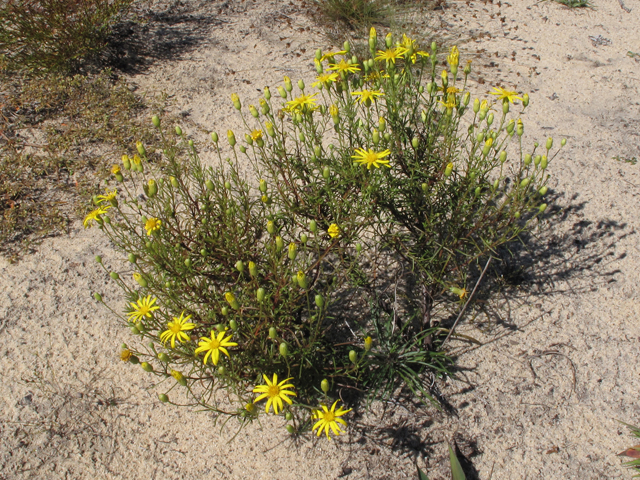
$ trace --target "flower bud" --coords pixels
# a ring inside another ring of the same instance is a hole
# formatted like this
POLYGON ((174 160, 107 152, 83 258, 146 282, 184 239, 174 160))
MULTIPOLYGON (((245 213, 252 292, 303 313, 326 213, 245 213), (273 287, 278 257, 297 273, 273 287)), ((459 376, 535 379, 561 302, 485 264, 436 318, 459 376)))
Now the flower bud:
POLYGON ((493 123, 494 119, 494 117, 493 113, 490 113, 487 118, 487 125, 489 125, 489 126, 493 123))
POLYGON ((542 196, 546 195, 547 191, 548 193, 548 187, 546 186, 544 186, 539 189, 538 193, 542 196))
POLYGON ((179 187, 179 184, 176 178, 172 176, 170 178, 170 184, 175 188, 179 187))
POLYGON ((413 137, 411 143, 413 148, 416 149, 419 147, 419 139, 417 137, 413 137))
POLYGON ((548 160, 546 155, 543 155, 541 159, 540 166, 542 170, 545 170, 547 168, 548 164, 548 160))
POLYGON ((148 193, 149 197, 153 197, 157 194, 158 190, 157 184, 156 184, 155 180, 151 179, 148 182, 148 193))
POLYGON ((449 177, 452 173, 453 169, 453 163, 448 163, 445 169, 444 173, 445 177, 449 177))
POLYGON ((288 347, 286 343, 282 342, 279 346, 279 352, 282 357, 286 358, 289 354, 288 347))
POLYGON ((503 163, 505 162, 507 158, 507 154, 504 150, 500 152, 499 159, 501 163, 503 163))
POLYGON ((378 145, 380 141, 380 135, 378 131, 379 130, 374 129, 372 133, 372 138, 374 145, 378 145))
POLYGON ((329 167, 325 166, 323 169, 322 175, 325 180, 329 179, 330 174, 330 170, 329 167))
POLYGON ((521 137, 523 135, 524 127, 523 123, 521 119, 519 119, 518 118, 516 131, 517 135, 521 137))
POLYGON ((330 389, 330 384, 328 380, 327 379, 323 379, 321 382, 321 389, 326 395, 330 389))
POLYGON ((299 134, 299 139, 302 143, 303 142, 305 141, 305 137, 304 132, 300 131, 299 134))
POLYGON ((482 192, 482 187, 478 186, 475 190, 474 193, 476 197, 480 197, 480 196, 482 192))
POLYGON ((315 302, 318 308, 322 309, 324 305, 324 299, 322 295, 318 294, 315 297, 315 302))
POLYGON ((160 361, 164 363, 168 363, 170 362, 170 358, 166 353, 162 352, 158 354, 157 357, 160 361))
POLYGON ((292 243, 289 244, 288 251, 288 256, 290 260, 295 260, 295 259, 297 255, 297 248, 296 244, 292 242, 292 243))
POLYGON ((227 316, 229 312, 229 311, 228 307, 224 306, 222 307, 221 308, 221 313, 223 316, 227 316))
POLYGON ((509 101, 508 99, 504 99, 502 107, 503 114, 505 114, 506 115, 509 111, 510 108, 509 101))
POLYGON ((148 284, 145 278, 140 274, 134 271, 133 276, 134 279, 141 287, 146 288, 148 284))
POLYGON ((523 106, 526 107, 528 106, 529 102, 529 96, 528 94, 524 94, 522 98, 523 102, 523 106))
POLYGON ((534 165, 537 166, 540 164, 541 160, 541 155, 536 155, 534 158, 534 165))
POLYGON ((237 110, 241 110, 241 103, 237 94, 233 93, 231 96, 231 99, 234 106, 237 110))
POLYGON ((165 403, 169 402, 169 399, 167 395, 165 394, 159 394, 158 397, 161 402, 165 403))
POLYGON ((267 86, 265 87, 264 88, 264 96, 267 101, 269 101, 271 99, 271 95, 270 90, 268 86, 267 86))
POLYGON ((251 261, 248 263, 248 267, 250 275, 255 278, 255 276, 256 278, 258 273, 256 264, 252 261, 251 261))
POLYGON ((131 163, 129 158, 127 155, 123 155, 122 158, 123 168, 124 166, 125 170, 130 170, 131 166, 131 163))
POLYGON ((231 292, 226 292, 225 295, 225 299, 234 310, 239 310, 240 306, 235 297, 231 292))
POLYGON ((567 142, 566 138, 563 138, 561 141, 561 147, 564 147, 565 146, 567 142))
POLYGON ((285 99, 287 98, 287 94, 285 90, 282 86, 278 86, 277 89, 280 95, 283 99, 285 99))
POLYGON ((242 145, 239 146, 239 151, 244 154, 247 150, 245 149, 247 148, 242 145))
POLYGON ((221 375, 225 375, 227 371, 225 367, 224 366, 220 366, 218 369, 218 373, 221 375))
POLYGON ((531 164, 532 156, 531 154, 525 154, 524 160, 524 164, 525 166, 529 166, 531 164))
POLYGON ((227 135, 229 143, 231 147, 234 147, 236 143, 236 139, 234 134, 232 130, 228 130, 227 135))
POLYGON ((119 278, 119 274, 116 272, 110 272, 110 277, 114 280, 118 280, 119 278))
POLYGON ((317 231, 317 223, 315 220, 311 220, 309 224, 309 229, 312 233, 316 233, 317 231))
POLYGON ((157 128, 161 127, 160 126, 160 120, 158 116, 157 115, 153 115, 152 118, 152 124, 157 128))
POLYGON ((284 245, 284 241, 283 240, 280 236, 276 236, 275 241, 276 247, 276 251, 279 252, 283 249, 284 245))
POLYGON ((102 264, 102 257, 100 255, 96 255, 95 257, 95 261, 99 264, 102 264))
POLYGON ((466 92, 463 97, 462 104, 463 102, 464 106, 468 106, 468 105, 470 101, 470 93, 468 92, 466 92))
POLYGON ((210 135, 213 142, 216 143, 218 142, 218 134, 215 132, 211 132, 211 134, 210 135))
POLYGON ((238 260, 235 265, 235 267, 238 271, 242 273, 244 269, 244 263, 240 260, 238 260))
POLYGON ((300 287, 304 289, 307 288, 307 281, 306 274, 302 271, 298 271, 297 276, 296 274, 297 280, 297 282, 300 287))
POLYGON ((523 188, 527 188, 530 182, 530 178, 524 178, 520 183, 520 187, 523 188))
POLYGON ((369 336, 367 336, 364 340, 364 344, 365 352, 367 352, 371 350, 372 344, 372 338, 369 336))
POLYGON ((378 130, 383 133, 386 127, 386 119, 385 121, 384 117, 379 117, 379 119, 378 130))
POLYGON ((548 204, 544 203, 542 204, 541 204, 539 208, 539 212, 540 214, 544 213, 545 209, 546 211, 547 205, 548 204))
POLYGON ((101 302, 102 302, 102 298, 101 294, 96 292, 95 294, 94 292, 94 297, 96 301, 101 302))
POLYGON ((303 233, 300 238, 302 244, 306 245, 307 241, 308 241, 308 237, 307 235, 303 233))
POLYGON ((356 351, 354 350, 350 350, 348 356, 349 356, 349 360, 354 364, 357 364, 358 360, 358 355, 356 351))
POLYGON ((356 245, 356 249, 357 253, 361 253, 362 249, 362 245, 361 243, 357 243, 356 245))
POLYGON ((238 327, 237 321, 235 320, 231 320, 229 323, 230 328, 235 331, 238 327))
POLYGON ((292 90, 293 89, 290 78, 287 76, 285 76, 284 79, 285 90, 290 93, 292 90))
POLYGON ((285 428, 289 434, 293 434, 295 433, 295 429, 293 425, 289 424, 287 424, 285 428))
POLYGON ((473 108, 474 113, 476 113, 477 114, 480 109, 480 103, 479 99, 476 98, 474 101, 473 108))
POLYGON ((147 372, 153 372, 154 370, 153 366, 150 364, 146 362, 143 362, 139 365, 141 365, 142 369, 146 371, 147 372))
POLYGON ((268 222, 267 220, 267 230, 269 234, 274 234, 275 232, 275 225, 273 221, 269 220, 268 222))
POLYGON ((225 189, 230 190, 231 188, 231 183, 229 181, 225 181, 224 184, 225 189))
POLYGON ((264 288, 259 288, 256 293, 256 297, 259 302, 261 302, 264 300, 265 296, 266 293, 264 288))
POLYGON ((146 156, 146 150, 142 142, 136 142, 137 152, 138 150, 139 155, 144 156, 142 157, 146 156))
POLYGON ((268 332, 269 338, 274 339, 278 338, 277 337, 277 332, 275 328, 276 327, 270 327, 268 332))
POLYGON ((549 137, 546 142, 546 149, 549 150, 551 149, 553 144, 553 140, 552 137, 549 137))

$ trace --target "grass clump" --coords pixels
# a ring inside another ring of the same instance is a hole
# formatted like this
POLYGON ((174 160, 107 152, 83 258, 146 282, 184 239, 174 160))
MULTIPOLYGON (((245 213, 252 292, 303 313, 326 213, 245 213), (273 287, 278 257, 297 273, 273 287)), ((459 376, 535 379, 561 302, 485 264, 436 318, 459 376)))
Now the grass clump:
POLYGON ((563 5, 570 9, 577 8, 594 8, 593 2, 590 0, 553 0, 558 3, 563 5))
POLYGON ((554 158, 552 138, 529 149, 523 143, 524 123, 518 118, 529 103, 528 96, 496 87, 493 100, 473 100, 465 87, 471 64, 459 70, 459 51, 453 46, 447 58, 448 69, 437 71, 437 44, 426 51, 405 35, 396 42, 390 33, 382 41, 371 28, 367 55, 356 57, 348 41, 341 52, 315 52, 317 79, 310 87, 285 77, 276 94, 267 87, 255 105, 244 106, 235 93, 230 100, 245 122, 241 136, 229 130, 223 143, 216 132, 210 134, 218 157, 214 166, 204 167, 193 142, 179 128, 166 129, 156 116, 152 120, 162 139, 151 147, 142 143, 111 170, 119 188, 94 198, 94 210, 85 218, 85 226, 97 225, 130 263, 125 269, 104 265, 100 256, 95 259, 124 291, 123 307, 112 310, 139 339, 122 347, 121 358, 159 377, 160 401, 196 405, 218 417, 235 417, 244 423, 270 413, 283 414, 289 433, 338 433, 349 410, 337 408, 338 398, 353 405, 390 397, 399 387, 412 391, 417 398, 435 403, 429 386, 435 377, 449 374, 452 361, 442 350, 448 336, 455 335, 451 320, 455 312, 463 312, 483 274, 477 275, 500 247, 515 241, 545 215, 549 162, 554 158))
POLYGON ((356 30, 369 29, 372 25, 385 23, 390 13, 390 6, 388 1, 380 0, 319 0, 317 4, 322 14, 330 24, 340 23, 345 27, 351 30, 356 30))
POLYGON ((10 71, 25 71, 33 73, 65 72, 76 68, 83 59, 99 52, 104 46, 111 27, 127 10, 134 0, 8 0, 0 4, 0 52, 2 56, 4 68, 10 71))
MULTIPOLYGON (((625 456, 632 459, 624 463, 624 466, 632 470, 636 473, 633 478, 640 477, 640 445, 635 445, 620 453, 619 456, 625 456)), ((621 422, 628 427, 631 434, 632 435, 637 438, 640 438, 640 428, 621 422)))

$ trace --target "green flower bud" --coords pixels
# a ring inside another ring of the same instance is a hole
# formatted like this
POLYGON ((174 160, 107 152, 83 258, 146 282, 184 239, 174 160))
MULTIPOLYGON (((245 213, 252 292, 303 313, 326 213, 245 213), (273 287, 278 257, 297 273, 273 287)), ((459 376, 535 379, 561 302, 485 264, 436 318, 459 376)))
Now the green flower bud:
POLYGON ((96 301, 101 302, 102 302, 102 298, 101 294, 96 292, 95 294, 94 292, 94 297, 96 301))
POLYGON ((308 239, 307 235, 303 233, 300 238, 302 244, 306 244, 308 240, 308 239))
POLYGON ((249 105, 249 110, 251 114, 254 118, 258 118, 259 116, 259 114, 257 110, 254 105, 249 105))
POLYGON ((255 278, 258 274, 257 266, 256 266, 255 262, 251 261, 250 261, 248 265, 250 275, 255 278))
POLYGON ((298 271, 298 272, 296 276, 298 285, 303 289, 307 288, 307 281, 306 274, 302 271, 298 271))
POLYGON ((504 102, 503 100, 502 110, 505 115, 509 112, 510 104, 509 106, 509 102, 506 98, 504 102))
POLYGON ((323 169, 322 175, 325 180, 329 179, 330 174, 330 170, 329 167, 325 166, 323 169))
POLYGON ((546 210, 547 206, 547 205, 548 204, 544 203, 540 205, 539 209, 539 213, 541 214, 546 210))
POLYGON ((148 182, 148 193, 149 197, 153 197, 157 194, 158 188, 156 183, 155 180, 151 179, 148 182))
POLYGON ((110 277, 114 280, 118 280, 119 278, 119 274, 115 272, 110 272, 110 277))
POLYGON ((305 136, 303 132, 301 130, 299 133, 299 140, 302 142, 306 141, 305 140, 305 136))
POLYGON ((146 156, 146 150, 142 142, 137 142, 136 145, 138 153, 142 156, 146 156))
POLYGON ((348 356, 349 356, 349 360, 354 364, 357 364, 358 360, 358 355, 356 351, 354 350, 350 350, 348 356))
POLYGON ((239 151, 244 154, 245 154, 247 150, 245 149, 247 148, 242 145, 239 146, 239 151))
POLYGON ((283 87, 282 86, 278 86, 277 89, 280 95, 283 99, 285 99, 287 98, 287 94, 283 87))
POLYGON ((237 321, 235 320, 231 320, 229 323, 230 328, 235 331, 237 330, 238 326, 237 321))
POLYGON ((212 191, 214 190, 214 183, 210 180, 206 180, 205 185, 207 189, 207 190, 212 191))
POLYGON ((150 364, 146 362, 143 362, 139 365, 141 365, 142 369, 146 371, 147 372, 153 372, 154 370, 153 366, 150 364))
POLYGON ((422 188, 423 192, 427 192, 428 188, 428 184, 426 183, 422 183, 421 186, 421 190, 422 188))
POLYGON ((318 294, 315 297, 315 302, 318 308, 322 309, 324 305, 324 299, 322 295, 318 294))
POLYGON ((328 380, 327 379, 323 379, 321 382, 321 390, 326 394, 330 389, 330 384, 328 380))
POLYGON ((349 42, 345 40, 345 42, 343 44, 343 49, 348 55, 351 51, 350 43, 349 42))
POLYGON ((531 164, 532 156, 531 154, 526 154, 524 158, 524 165, 527 166, 531 164))
POLYGON ((241 110, 241 103, 237 94, 233 93, 231 96, 231 99, 234 106, 237 110, 241 110))
POLYGON ((211 138, 214 143, 218 143, 219 138, 217 133, 215 132, 211 132, 211 138))
POLYGON ((503 163, 505 162, 507 158, 507 154, 504 150, 500 152, 499 159, 501 163, 503 163))
POLYGON ((280 344, 279 348, 279 352, 282 357, 286 358, 289 354, 288 348, 287 344, 283 342, 283 343, 280 344))
POLYGON ((159 394, 158 397, 161 402, 165 403, 169 402, 169 399, 167 395, 165 394, 159 394))
POLYGON ((474 113, 478 113, 480 109, 480 103, 479 99, 476 98, 474 101, 473 105, 473 109, 474 113))
POLYGON ((225 299, 228 303, 234 310, 239 310, 240 306, 237 300, 234 295, 230 292, 226 292, 224 296, 225 296, 225 299))
POLYGON ((261 179, 259 183, 259 190, 263 193, 265 193, 267 190, 267 184, 265 180, 263 179, 261 179))
POLYGON ((298 85, 299 89, 303 91, 305 87, 304 81, 301 79, 299 80, 298 81, 298 85))
POLYGON ((176 178, 172 176, 170 178, 170 184, 175 188, 179 187, 179 184, 176 178))
POLYGON ((295 259, 297 255, 297 248, 296 244, 292 242, 292 243, 289 244, 288 251, 288 256, 290 260, 295 260, 295 259))
POLYGON ((285 417, 285 418, 287 421, 291 421, 293 418, 293 414, 290 412, 286 412, 285 417))
POLYGON ((470 93, 468 92, 466 92, 463 97, 463 98, 462 102, 465 107, 468 106, 468 105, 470 101, 470 93))
POLYGON ((367 352, 371 350, 372 344, 372 338, 369 336, 367 336, 364 340, 364 344, 365 352, 367 352))
POLYGON ((279 252, 283 249, 284 245, 283 239, 279 236, 276 236, 275 241, 276 247, 276 251, 279 252))
POLYGON ((448 163, 445 169, 444 173, 445 177, 449 177, 452 173, 453 169, 453 163, 448 163))
POLYGON ((482 187, 478 186, 475 190, 474 193, 476 197, 480 197, 480 196, 482 192, 482 187))
POLYGON ((176 125, 175 130, 176 135, 181 136, 183 132, 182 131, 180 126, 177 126, 176 125))
POLYGON ((521 212, 515 212, 514 217, 514 218, 519 219, 521 216, 521 212))
POLYGON ((187 384, 187 380, 186 380, 181 372, 175 370, 171 370, 171 376, 176 380, 179 385, 186 386, 187 384))
POLYGON ((387 133, 384 133, 384 137, 385 141, 389 142, 391 139, 391 134, 389 132, 385 132, 387 133))
POLYGON ((160 120, 158 116, 157 115, 153 115, 152 118, 152 124, 157 128, 161 127, 160 126, 160 120))
POLYGON ((133 277, 136 281, 141 287, 146 288, 148 284, 146 279, 140 274, 136 272, 134 272, 133 277))
POLYGON ((540 164, 542 158, 541 155, 536 155, 536 157, 534 157, 534 165, 537 166, 540 164))
POLYGON ((265 297, 265 293, 266 293, 264 288, 260 288, 257 290, 256 297, 259 302, 261 302, 263 301, 265 297))
POLYGON ((493 123, 494 119, 494 117, 493 113, 490 113, 487 118, 487 125, 489 125, 489 126, 493 123))
POLYGON ((493 189, 496 190, 498 189, 500 183, 500 179, 496 179, 493 184, 493 189))
POLYGON ((525 178, 520 183, 520 187, 522 188, 527 188, 531 180, 529 179, 531 178, 525 178))
POLYGON ((542 196, 546 195, 547 191, 548 193, 548 187, 546 186, 544 186, 539 189, 538 193, 542 196))
POLYGON ((170 358, 169 357, 166 353, 162 352, 158 354, 157 357, 160 361, 164 363, 168 363, 170 362, 170 358))
POLYGON ((225 181, 224 184, 225 189, 230 190, 231 188, 231 183, 229 181, 225 181))
POLYGON ((244 263, 240 260, 238 260, 235 265, 235 267, 238 271, 242 273, 244 269, 244 263))
POLYGON ((129 358, 129 362, 132 364, 136 365, 140 363, 139 358, 137 356, 133 355, 129 358))
POLYGON ((269 101, 271 99, 271 95, 269 87, 265 87, 264 90, 264 95, 266 100, 269 101))
POLYGON ((268 222, 267 220, 267 230, 269 234, 274 234, 275 232, 275 225, 273 221, 269 220, 268 222))
POLYGON ((218 373, 221 375, 225 375, 227 371, 225 367, 224 366, 220 366, 218 369, 218 373))
POLYGON ((292 90, 293 89, 291 81, 289 77, 285 76, 284 79, 285 90, 290 93, 292 90))
POLYGON ((362 249, 362 245, 361 243, 357 243, 356 245, 356 249, 357 253, 361 253, 362 249))
POLYGON ((561 147, 564 147, 565 146, 567 142, 566 138, 563 138, 561 141, 561 147))
POLYGON ((95 257, 95 261, 99 264, 102 264, 102 257, 100 255, 96 255, 95 257))
POLYGON ((278 338, 277 337, 277 332, 275 328, 276 327, 270 327, 268 332, 269 338, 274 339, 278 338))
POLYGON ((227 316, 229 312, 229 310, 227 306, 223 306, 221 309, 221 313, 223 316, 227 316))
POLYGON ((285 428, 289 434, 294 434, 295 430, 294 426, 290 424, 287 424, 285 428))
POLYGON ((514 131, 515 127, 515 122, 512 118, 508 123, 506 129, 508 131, 506 132, 510 134, 514 131))
POLYGON ((553 141, 552 137, 549 137, 546 142, 546 149, 549 150, 551 149, 553 145, 553 141))
POLYGON ((227 135, 229 143, 231 147, 234 147, 236 143, 236 139, 234 134, 232 130, 228 130, 227 135))
POLYGON ((312 233, 316 233, 317 231, 317 223, 315 220, 311 220, 309 224, 309 229, 312 233))
POLYGON ((546 155, 543 155, 541 159, 540 166, 542 170, 545 170, 547 168, 548 164, 548 160, 546 155))
POLYGON ((416 149, 418 148, 419 144, 419 139, 417 137, 413 137, 411 143, 413 148, 416 149))
POLYGON ((184 262, 184 263, 187 268, 191 268, 192 266, 192 260, 189 258, 187 258, 184 262))
POLYGON ((526 107, 528 106, 529 102, 529 96, 528 94, 524 94, 522 98, 523 100, 523 106, 526 107))

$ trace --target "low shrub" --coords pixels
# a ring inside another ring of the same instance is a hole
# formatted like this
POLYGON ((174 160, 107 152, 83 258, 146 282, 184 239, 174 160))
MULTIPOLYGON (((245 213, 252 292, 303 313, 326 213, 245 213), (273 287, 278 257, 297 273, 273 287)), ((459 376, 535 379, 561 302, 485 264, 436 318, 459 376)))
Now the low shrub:
POLYGON ((441 322, 469 303, 472 280, 478 281, 479 266, 537 222, 548 206, 543 202, 553 141, 548 139, 542 153, 524 153, 522 120, 510 117, 512 105, 528 106, 528 96, 496 87, 496 102, 473 100, 465 88, 470 65, 459 72, 459 52, 454 46, 446 59, 449 69, 437 74, 437 45, 426 52, 406 36, 396 43, 390 34, 381 43, 371 29, 369 59, 356 58, 348 41, 341 52, 316 52, 317 81, 310 87, 286 77, 274 96, 268 87, 256 106, 245 107, 234 93, 232 103, 242 116, 246 132, 239 141, 231 130, 226 135, 229 147, 223 146, 217 133, 210 134, 218 156, 217 165, 204 168, 192 140, 186 138, 179 126, 171 131, 152 118, 162 135, 162 144, 151 149, 139 143, 136 155, 127 156, 111 171, 121 186, 94 199, 97 208, 85 218, 85 227, 96 223, 131 263, 126 276, 97 260, 123 289, 127 300, 123 314, 114 311, 144 343, 122 345, 122 358, 162 378, 160 400, 169 402, 171 390, 182 387, 190 401, 219 416, 233 416, 248 422, 262 414, 255 404, 266 399, 265 412, 284 413, 289 432, 339 433, 345 411, 336 398, 352 404, 390 397, 398 387, 410 389, 418 398, 434 401, 429 386, 436 376, 447 375, 452 361, 442 352, 442 344, 454 331, 441 322), (249 166, 253 176, 240 173, 249 166))

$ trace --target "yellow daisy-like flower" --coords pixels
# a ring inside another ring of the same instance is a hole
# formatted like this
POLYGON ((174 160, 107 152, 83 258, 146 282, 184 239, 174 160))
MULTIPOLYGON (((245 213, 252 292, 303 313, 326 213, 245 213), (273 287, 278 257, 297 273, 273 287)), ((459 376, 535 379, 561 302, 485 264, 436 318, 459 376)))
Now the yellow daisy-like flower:
POLYGON ((106 213, 111 206, 106 204, 105 206, 101 206, 88 214, 83 221, 84 228, 90 228, 93 224, 93 222, 101 220, 100 216, 106 213))
POLYGON ((385 51, 379 50, 378 55, 375 59, 376 60, 391 62, 395 64, 396 59, 399 58, 407 52, 407 48, 400 46, 392 49, 386 49, 385 51))
POLYGON ((114 175, 115 175, 121 172, 121 169, 119 165, 115 164, 114 164, 111 169, 111 173, 114 175))
POLYGON ((323 55, 322 56, 320 60, 321 62, 327 60, 333 61, 334 57, 337 55, 345 55, 347 51, 341 51, 335 52, 329 51, 331 52, 328 52, 323 55))
POLYGON ((123 349, 120 354, 120 359, 125 362, 128 362, 131 358, 133 356, 132 352, 128 349, 123 349))
POLYGON ((450 53, 447 57, 447 61, 451 67, 457 67, 459 63, 459 52, 457 46, 456 47, 455 45, 451 47, 450 53))
POLYGON ((339 400, 336 400, 329 411, 326 405, 321 405, 321 409, 315 410, 312 415, 314 419, 318 420, 314 425, 312 430, 318 429, 317 436, 320 436, 324 429, 328 439, 332 439, 329 435, 329 429, 331 429, 335 435, 340 435, 343 431, 338 424, 339 423, 346 427, 347 423, 343 419, 339 418, 352 410, 353 409, 344 410, 341 406, 336 412, 335 408, 339 400))
POLYGON ((263 374, 266 385, 262 385, 256 386, 253 390, 254 393, 262 393, 255 399, 254 403, 255 403, 265 398, 268 398, 264 412, 268 413, 271 405, 273 405, 274 414, 278 414, 278 409, 283 410, 283 400, 291 406, 292 402, 288 396, 297 396, 295 392, 291 391, 294 387, 292 384, 287 384, 285 383, 293 378, 291 377, 286 379, 278 383, 278 379, 277 374, 274 373, 272 382, 269 380, 267 376, 263 374))
POLYGON ((152 297, 149 295, 142 299, 138 299, 136 303, 131 302, 130 304, 133 310, 127 314, 129 321, 134 322, 141 321, 144 317, 151 318, 152 316, 152 312, 159 309, 160 306, 154 305, 157 299, 152 297))
POLYGON ((132 160, 135 165, 137 165, 141 164, 141 159, 139 155, 137 154, 136 153, 132 159, 132 160))
POLYGON ((316 82, 312 83, 312 87, 319 88, 323 86, 327 86, 333 82, 336 82, 339 76, 336 72, 332 73, 324 73, 316 77, 316 82))
POLYGON ((517 92, 513 91, 509 91, 504 89, 500 87, 492 87, 496 91, 490 93, 497 96, 498 100, 507 100, 512 103, 517 99, 522 100, 522 97, 517 96, 517 92))
POLYGON ((461 90, 456 87, 452 86, 448 86, 445 91, 442 86, 437 88, 439 89, 437 90, 442 91, 448 94, 452 94, 461 93, 461 90))
POLYGON ((191 317, 191 314, 184 318, 184 310, 179 317, 180 318, 174 317, 172 322, 168 322, 167 327, 169 329, 161 333, 160 340, 164 343, 171 339, 171 347, 175 349, 175 343, 176 339, 183 343, 189 341, 190 337, 184 332, 193 329, 197 326, 193 323, 187 322, 191 317))
POLYGON ((369 101, 368 106, 372 100, 375 101, 376 97, 383 96, 384 94, 383 92, 376 90, 363 90, 350 93, 353 96, 359 96, 358 101, 362 104, 369 101))
POLYGON ((160 220, 156 218, 149 218, 146 222, 145 224, 145 228, 147 232, 147 235, 151 235, 153 231, 158 230, 161 226, 161 220, 160 220))
POLYGON ((230 357, 228 352, 225 347, 237 346, 239 344, 232 342, 230 342, 231 336, 224 338, 226 331, 219 332, 216 337, 215 331, 211 331, 211 338, 205 337, 200 338, 199 346, 195 351, 196 355, 203 352, 206 352, 203 362, 205 365, 210 357, 214 365, 217 365, 219 360, 220 352, 224 353, 227 357, 230 357))
POLYGON ((457 105, 456 99, 454 94, 448 94, 446 103, 441 100, 437 101, 446 107, 444 108, 450 109, 455 108, 457 105))
POLYGON ((291 101, 287 102, 288 107, 286 108, 290 111, 303 110, 305 106, 314 107, 316 100, 314 97, 318 93, 311 95, 307 95, 303 94, 291 101))
POLYGON ((340 234, 340 229, 338 225, 334 223, 332 224, 331 224, 327 231, 331 238, 335 238, 339 236, 340 234))
POLYGON ((361 164, 369 169, 373 167, 380 168, 381 165, 391 168, 388 160, 384 160, 384 157, 388 156, 391 152, 388 149, 381 152, 376 152, 370 149, 367 151, 363 149, 356 149, 356 155, 352 156, 356 162, 361 164))
POLYGON ((350 64, 343 59, 338 63, 333 65, 327 70, 334 70, 340 73, 354 73, 360 71, 360 68, 356 65, 350 64))
POLYGON ((262 130, 253 130, 250 135, 253 140, 256 141, 264 136, 262 130))
POLYGON ((339 110, 337 106, 335 105, 331 105, 329 109, 329 112, 332 117, 335 117, 339 116, 339 110))
POLYGON ((117 194, 117 189, 111 192, 108 191, 108 188, 106 191, 106 195, 98 195, 97 198, 99 199, 99 203, 101 203, 104 201, 110 202, 112 200, 116 198, 117 194))

